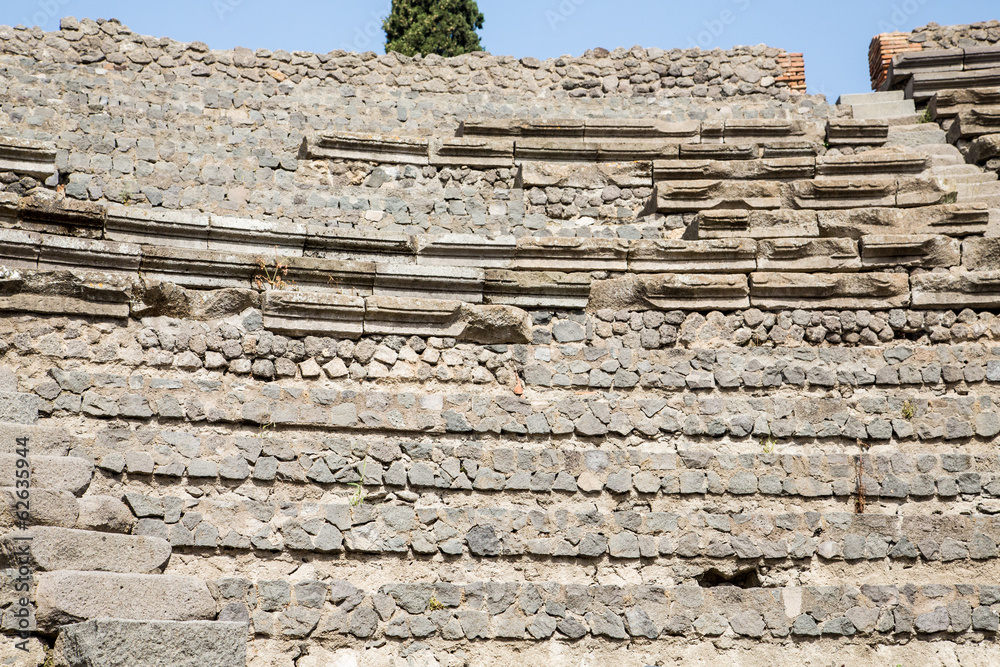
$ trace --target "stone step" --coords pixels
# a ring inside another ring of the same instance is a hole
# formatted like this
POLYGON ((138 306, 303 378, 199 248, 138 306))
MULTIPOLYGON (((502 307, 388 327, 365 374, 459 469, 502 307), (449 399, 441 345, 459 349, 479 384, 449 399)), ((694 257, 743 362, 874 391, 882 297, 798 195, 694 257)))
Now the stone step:
POLYGON ((845 94, 840 96, 836 103, 839 106, 852 106, 862 104, 870 104, 888 102, 897 102, 905 100, 905 95, 903 91, 881 91, 875 92, 856 94, 845 94))
MULTIPOLYGON (((73 457, 39 456, 30 455, 29 459, 30 465, 30 478, 32 487, 53 490, 65 490, 77 495, 82 495, 89 485, 93 475, 93 463, 85 459, 73 457)), ((18 478, 16 472, 22 469, 18 464, 20 458, 15 454, 0 454, 0 479, 13 481, 18 478)))
POLYGON ((947 144, 946 133, 933 123, 889 127, 889 134, 886 146, 902 146, 910 148, 914 148, 928 144, 947 144))
POLYGON ((123 535, 85 530, 33 526, 29 530, 11 533, 0 539, 0 548, 10 564, 21 562, 19 558, 19 549, 30 541, 30 561, 37 571, 67 570, 113 572, 139 574, 153 574, 162 571, 170 557, 171 547, 167 541, 154 537, 123 535))
POLYGON ((105 618, 115 618, 131 620, 160 620, 173 621, 214 620, 217 614, 216 603, 204 581, 190 576, 107 573, 62 570, 42 573, 37 576, 36 605, 36 620, 40 631, 51 632, 64 625, 77 622, 105 618))
MULTIPOLYGON (((275 422, 290 428, 323 429, 345 433, 438 433, 527 434, 529 426, 541 437, 574 433, 582 437, 609 437, 643 433, 652 438, 658 432, 696 436, 745 438, 758 430, 754 420, 763 418, 775 437, 872 439, 887 440, 893 438, 895 416, 869 410, 870 403, 829 397, 824 404, 837 411, 815 410, 816 396, 802 395, 802 383, 783 384, 779 370, 751 374, 756 386, 774 389, 751 408, 738 400, 724 400, 703 395, 718 385, 714 373, 700 370, 682 387, 672 384, 671 372, 658 373, 639 389, 627 392, 628 401, 595 393, 583 400, 571 383, 550 388, 554 377, 541 377, 523 399, 492 393, 471 395, 462 391, 385 394, 368 404, 369 394, 350 391, 283 394, 273 399, 262 386, 235 381, 245 402, 242 406, 218 404, 211 407, 214 423, 255 427, 275 422), (651 418, 644 414, 641 402, 661 395, 664 386, 674 389, 670 399, 677 405, 651 418), (802 408, 792 417, 781 406, 801 404, 802 408)), ((987 385, 976 403, 980 406, 975 413, 962 407, 964 399, 950 394, 937 398, 937 410, 916 414, 902 438, 967 440, 982 429, 994 435, 1000 430, 995 407, 990 402, 995 386, 987 385)), ((972 308, 995 302, 996 271, 970 271, 959 273, 930 272, 913 276, 913 303, 922 308, 972 308)), ((801 300, 816 292, 853 288, 855 274, 767 274, 754 274, 763 299, 782 303, 782 308, 796 308, 789 295, 801 300)), ((897 370, 889 366, 881 386, 870 387, 877 379, 865 368, 852 369, 843 377, 845 386, 864 388, 866 395, 890 401, 926 401, 936 391, 934 387, 903 387, 897 370)), ((251 472, 240 454, 220 464, 220 474, 230 479, 249 479, 251 472)), ((876 284, 885 294, 905 285, 906 302, 911 298, 906 274, 883 274, 897 277, 876 284)), ((608 384, 626 390, 639 385, 640 373, 624 371, 608 384)), ((925 368, 937 384, 943 365, 932 363, 925 368)), ((103 399, 117 405, 119 392, 113 389, 103 399)), ((909 368, 906 372, 916 381, 925 369, 909 368)), ((988 371, 980 364, 974 371, 980 382, 988 371)), ((237 390, 230 385, 220 385, 219 393, 237 390)), ((149 456, 147 470, 152 473, 153 461, 149 456)), ((120 420, 143 424, 128 418, 118 415, 120 420)), ((158 401, 143 399, 150 407, 158 401)))
POLYGON ((912 117, 917 113, 913 100, 901 100, 899 101, 882 101, 870 103, 856 104, 852 105, 852 113, 854 118, 860 120, 899 118, 902 117, 912 117))
POLYGON ((948 187, 957 189, 958 185, 970 185, 994 183, 998 180, 996 172, 980 172, 978 173, 973 173, 949 175, 942 176, 941 179, 948 187))
POLYGON ((61 627, 53 653, 57 663, 71 667, 167 667, 245 667, 247 655, 247 624, 238 622, 196 621, 139 621, 114 618, 104 618, 61 627))
POLYGON ((960 183, 956 188, 960 197, 968 201, 980 197, 990 197, 996 195, 1000 195, 1000 183, 995 178, 986 180, 982 182, 960 183))
POLYGON ((957 163, 950 165, 943 165, 935 166, 930 169, 930 174, 938 176, 948 177, 962 175, 991 175, 996 177, 996 173, 984 172, 982 169, 975 165, 964 163, 957 163))
MULTIPOLYGON (((565 639, 596 638, 625 640, 631 637, 666 640, 677 637, 737 637, 810 638, 885 634, 974 636, 996 632, 999 620, 994 608, 1000 598, 1000 588, 990 584, 950 583, 862 586, 845 585, 759 588, 758 575, 751 569, 726 568, 734 585, 726 585, 727 575, 720 572, 716 580, 706 578, 702 586, 622 585, 571 584, 556 580, 449 583, 388 583, 369 593, 345 581, 332 581, 327 594, 337 607, 316 633, 364 639, 383 635, 390 638, 456 641, 500 639, 539 643, 554 637, 565 639)), ((315 605, 326 582, 302 582, 306 603, 292 604, 292 589, 287 582, 229 579, 227 589, 233 602, 271 610, 253 614, 255 629, 272 624, 295 629, 298 636, 312 635, 324 616, 315 605)))
MULTIPOLYGON (((858 480, 856 465, 845 463, 832 483, 802 478, 784 483, 798 484, 798 494, 809 500, 829 499, 835 510, 800 514, 767 511, 707 512, 678 507, 671 512, 648 512, 641 506, 627 512, 604 512, 590 498, 566 502, 560 492, 542 507, 522 493, 495 495, 487 492, 520 477, 519 488, 551 489, 553 485, 567 489, 563 475, 522 473, 514 478, 480 473, 473 484, 479 499, 472 508, 457 496, 447 498, 453 502, 411 505, 377 499, 329 504, 216 500, 203 500, 173 526, 146 518, 136 529, 161 534, 179 548, 192 546, 261 552, 369 553, 519 558, 535 556, 578 558, 609 557, 619 559, 694 557, 717 558, 736 557, 801 558, 817 554, 828 560, 849 559, 996 560, 1000 529, 1000 517, 984 515, 903 516, 869 510, 863 517, 852 514, 858 487, 869 500, 906 498, 912 486, 915 499, 935 493, 933 475, 897 476, 876 469, 869 460, 869 471, 858 480), (265 523, 226 520, 235 515, 266 519, 265 512, 273 517, 265 523), (789 552, 788 544, 798 544, 799 556, 789 552), (865 550, 865 541, 879 543, 865 550)), ((649 472, 633 475, 626 470, 608 475, 607 487, 628 490, 632 484, 654 493, 661 485, 687 496, 724 495, 748 498, 762 489, 765 495, 779 494, 783 478, 740 471, 724 482, 715 474, 697 470, 662 477, 649 472)), ((942 496, 979 492, 980 474, 970 473, 937 480, 942 496)), ((599 477, 585 473, 587 488, 601 487, 599 477)), ((982 506, 995 511, 997 501, 983 500, 982 506)), ((990 487, 997 490, 1000 477, 990 487)))
MULTIPOLYGON (((472 448, 453 441, 436 445, 427 441, 361 438, 354 442, 376 447, 377 458, 352 455, 340 448, 336 453, 322 452, 283 433, 267 444, 267 450, 246 462, 264 499, 294 492, 298 485, 318 485, 346 499, 362 478, 371 495, 380 489, 396 494, 405 489, 418 494, 432 489, 459 491, 464 489, 535 497, 539 494, 586 498, 603 492, 671 495, 682 493, 676 483, 679 475, 708 473, 717 492, 728 490, 734 474, 770 480, 744 492, 749 494, 820 497, 850 492, 833 480, 851 476, 856 454, 849 449, 835 455, 787 453, 788 437, 775 437, 760 424, 754 439, 735 453, 719 451, 714 444, 690 445, 678 452, 658 453, 638 449, 626 454, 605 451, 585 442, 563 442, 564 451, 544 447, 546 443, 518 448, 500 447, 472 448)), ((958 477, 973 472, 976 480, 962 481, 962 493, 987 497, 1000 491, 1000 464, 995 456, 969 451, 914 457, 897 445, 861 461, 866 470, 894 478, 887 486, 869 485, 869 493, 876 495, 909 494, 916 498, 953 497, 958 477)), ((153 519, 165 522, 157 530, 168 531, 188 512, 210 513, 192 509, 197 504, 171 493, 152 494, 142 479, 127 480, 125 497, 137 519, 153 519)), ((188 462, 189 470, 208 470, 189 477, 191 484, 215 484, 216 461, 201 459, 188 462)), ((918 403, 899 403, 900 414, 884 426, 903 437, 911 427, 905 414, 925 409, 918 403)), ((652 412, 658 402, 646 401, 647 412, 652 412)), ((990 433, 985 416, 981 426, 983 434, 990 433)), ((198 533, 191 525, 177 534, 198 533)), ((147 522, 136 530, 148 530, 153 524, 147 522)))

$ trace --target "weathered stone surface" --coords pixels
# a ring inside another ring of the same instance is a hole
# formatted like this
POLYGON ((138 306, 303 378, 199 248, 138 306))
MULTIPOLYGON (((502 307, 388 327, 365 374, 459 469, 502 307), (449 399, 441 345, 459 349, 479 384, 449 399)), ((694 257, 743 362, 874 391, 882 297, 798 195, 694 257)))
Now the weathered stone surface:
POLYGON ((15 533, 4 538, 0 544, 8 559, 13 559, 21 543, 10 538, 14 536, 31 536, 30 553, 33 565, 41 571, 71 570, 113 572, 141 574, 156 573, 164 568, 171 554, 171 547, 167 541, 154 537, 123 535, 54 527, 35 527, 26 532, 15 533))
POLYGON ((872 273, 844 274, 766 273, 751 274, 750 300, 758 308, 872 308, 903 307, 909 304, 910 298, 908 277, 904 274, 872 273))
POLYGON ((824 236, 841 236, 857 238, 867 234, 919 234, 959 236, 983 234, 990 219, 988 207, 983 204, 969 203, 924 207, 907 210, 888 208, 853 209, 840 211, 818 211, 819 232, 824 236))
POLYGON ((893 147, 868 151, 851 155, 821 156, 816 159, 816 171, 818 176, 854 176, 898 174, 918 174, 926 169, 929 161, 926 155, 899 147, 893 147))
POLYGON ((897 266, 930 268, 939 267, 952 267, 960 264, 963 257, 962 246, 958 239, 938 235, 902 234, 889 234, 885 235, 864 235, 861 240, 861 261, 865 268, 884 268, 897 266))
POLYGON ((961 273, 929 273, 912 276, 913 301, 912 305, 916 308, 993 308, 1000 304, 1000 271, 972 271, 961 273))
POLYGON ((553 272, 486 270, 483 300, 488 304, 509 305, 524 308, 563 308, 582 309, 587 307, 592 279, 590 273, 580 272, 573 273, 553 272))
POLYGON ((888 123, 883 120, 857 120, 840 118, 842 119, 831 119, 827 124, 827 141, 831 146, 844 145, 871 145, 880 146, 885 144, 888 139, 888 123))
POLYGON ((366 298, 365 332, 377 334, 429 335, 446 336, 487 344, 505 342, 528 342, 531 338, 530 332, 531 320, 527 313, 513 306, 489 305, 471 305, 456 301, 421 299, 407 299, 384 296, 366 298))
POLYGON ((633 160, 625 162, 583 162, 579 163, 569 162, 556 163, 537 161, 525 161, 520 166, 518 180, 520 185, 525 188, 537 187, 542 188, 550 187, 588 189, 602 189, 612 184, 620 188, 652 187, 651 165, 648 161, 633 160))
POLYGON ((813 178, 816 174, 816 160, 812 157, 781 158, 746 160, 658 160, 653 163, 653 178, 655 182, 694 179, 786 180, 813 178))
POLYGON ((778 238, 758 241, 757 269, 761 271, 858 271, 862 265, 857 242, 847 238, 778 238))
POLYGON ((750 211, 734 209, 703 211, 698 214, 697 231, 699 238, 746 238, 757 239, 780 238, 805 238, 818 236, 817 213, 813 211, 802 211, 785 209, 774 211, 750 211))
POLYGON ((245 667, 247 655, 246 624, 234 622, 177 621, 146 621, 111 619, 100 619, 69 625, 62 628, 57 639, 54 653, 57 661, 70 667, 90 667, 98 665, 131 665, 135 667, 202 667, 209 664, 215 667, 245 667))
POLYGON ((575 238, 561 238, 557 237, 535 238, 518 238, 515 258, 512 268, 520 270, 539 271, 576 272, 602 270, 626 271, 629 245, 617 239, 575 238))
POLYGON ((749 303, 747 279, 745 275, 678 274, 631 276, 617 279, 594 281, 587 310, 592 312, 607 308, 618 310, 668 310, 673 309, 696 310, 709 310, 716 309, 729 310, 748 307, 749 303))
POLYGON ((213 619, 216 614, 216 604, 204 582, 192 577, 169 575, 154 575, 64 571, 42 573, 38 578, 36 598, 37 609, 36 616, 39 627, 49 630, 72 622, 110 617, 132 620, 167 620, 180 621, 213 619))
POLYGON ((323 136, 314 142, 303 140, 303 150, 310 159, 338 159, 422 165, 428 165, 429 142, 425 139, 362 133, 338 133, 323 136))
MULTIPOLYGON (((30 456, 31 483, 33 487, 54 490, 64 490, 80 496, 87 488, 92 480, 94 467, 92 463, 84 459, 73 457, 30 456)), ((0 454, 0 479, 15 480, 15 472, 21 468, 17 465, 18 457, 13 454, 0 454)))
POLYGON ((436 166, 465 166, 479 168, 495 168, 512 167, 514 163, 514 140, 477 137, 460 137, 436 141, 430 144, 429 164, 436 166))
POLYGON ((732 208, 761 209, 777 209, 781 207, 782 195, 782 183, 767 181, 686 180, 688 181, 659 181, 655 187, 655 210, 664 214, 702 211, 708 209, 728 209, 732 208))
POLYGON ((755 257, 758 245, 754 240, 733 238, 697 241, 673 240, 637 241, 630 244, 628 258, 629 271, 637 273, 707 273, 718 272, 725 273, 748 272, 757 269, 755 257))
POLYGON ((308 335, 330 336, 355 339, 361 336, 364 330, 365 300, 360 297, 330 293, 302 291, 298 292, 271 290, 265 293, 262 304, 263 324, 267 329, 283 335, 303 336, 308 335))

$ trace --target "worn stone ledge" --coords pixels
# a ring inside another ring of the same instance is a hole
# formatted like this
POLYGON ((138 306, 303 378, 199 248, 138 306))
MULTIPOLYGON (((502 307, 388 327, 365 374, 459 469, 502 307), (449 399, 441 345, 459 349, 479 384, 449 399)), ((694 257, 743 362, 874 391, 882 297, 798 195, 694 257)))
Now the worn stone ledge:
POLYGON ((0 136, 0 171, 7 171, 31 176, 43 181, 56 175, 56 151, 53 145, 40 142, 5 136, 0 136))

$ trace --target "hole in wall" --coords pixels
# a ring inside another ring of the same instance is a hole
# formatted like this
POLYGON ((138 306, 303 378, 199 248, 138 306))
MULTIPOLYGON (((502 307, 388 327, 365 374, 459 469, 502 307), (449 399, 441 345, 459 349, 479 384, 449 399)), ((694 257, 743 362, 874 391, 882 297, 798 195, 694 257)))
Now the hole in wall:
POLYGON ((707 588, 725 586, 731 586, 745 589, 762 587, 759 573, 756 567, 740 570, 730 574, 726 574, 717 569, 713 568, 707 570, 702 574, 695 578, 699 585, 707 588))

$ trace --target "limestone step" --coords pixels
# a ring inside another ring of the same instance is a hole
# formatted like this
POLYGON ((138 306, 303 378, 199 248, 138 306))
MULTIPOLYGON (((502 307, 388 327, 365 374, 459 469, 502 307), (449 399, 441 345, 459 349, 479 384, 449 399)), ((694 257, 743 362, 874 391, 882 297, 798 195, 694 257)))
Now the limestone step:
POLYGON ((114 618, 104 618, 62 627, 56 641, 54 655, 57 663, 71 667, 245 667, 247 656, 247 624, 239 622, 197 621, 139 621, 114 618))
POLYGON ((36 606, 36 620, 40 630, 50 632, 66 624, 103 618, 115 618, 131 620, 160 620, 173 621, 214 620, 217 614, 216 603, 204 581, 190 576, 130 574, 61 570, 37 575, 36 606))
POLYGON ((996 173, 984 172, 982 169, 975 165, 964 163, 948 165, 940 165, 932 167, 929 171, 932 175, 948 177, 962 175, 991 175, 996 177, 996 173))
POLYGON ((860 104, 871 104, 887 102, 899 102, 905 100, 905 95, 903 91, 879 91, 877 92, 855 94, 845 94, 840 96, 836 103, 839 106, 852 106, 860 104))
POLYGON ((858 120, 885 119, 905 117, 912 117, 917 113, 913 100, 901 100, 899 101, 885 101, 869 103, 855 104, 851 105, 853 117, 858 120))
POLYGON ((80 571, 96 571, 141 574, 152 574, 162 571, 170 557, 171 549, 169 542, 154 537, 123 535, 85 530, 33 526, 29 530, 10 533, 0 539, 0 548, 10 564, 19 562, 20 547, 30 544, 30 561, 37 571, 73 570, 80 571))
POLYGON ((895 126, 889 128, 889 134, 886 146, 901 146, 913 148, 927 144, 947 144, 946 133, 934 124, 916 124, 914 125, 895 126))
MULTIPOLYGON (((65 490, 80 496, 90 484, 93 474, 93 463, 85 459, 73 457, 35 456, 28 457, 30 465, 30 478, 32 487, 53 490, 65 490)), ((0 479, 13 481, 18 478, 15 473, 23 468, 17 464, 20 459, 16 454, 0 454, 0 479)))

